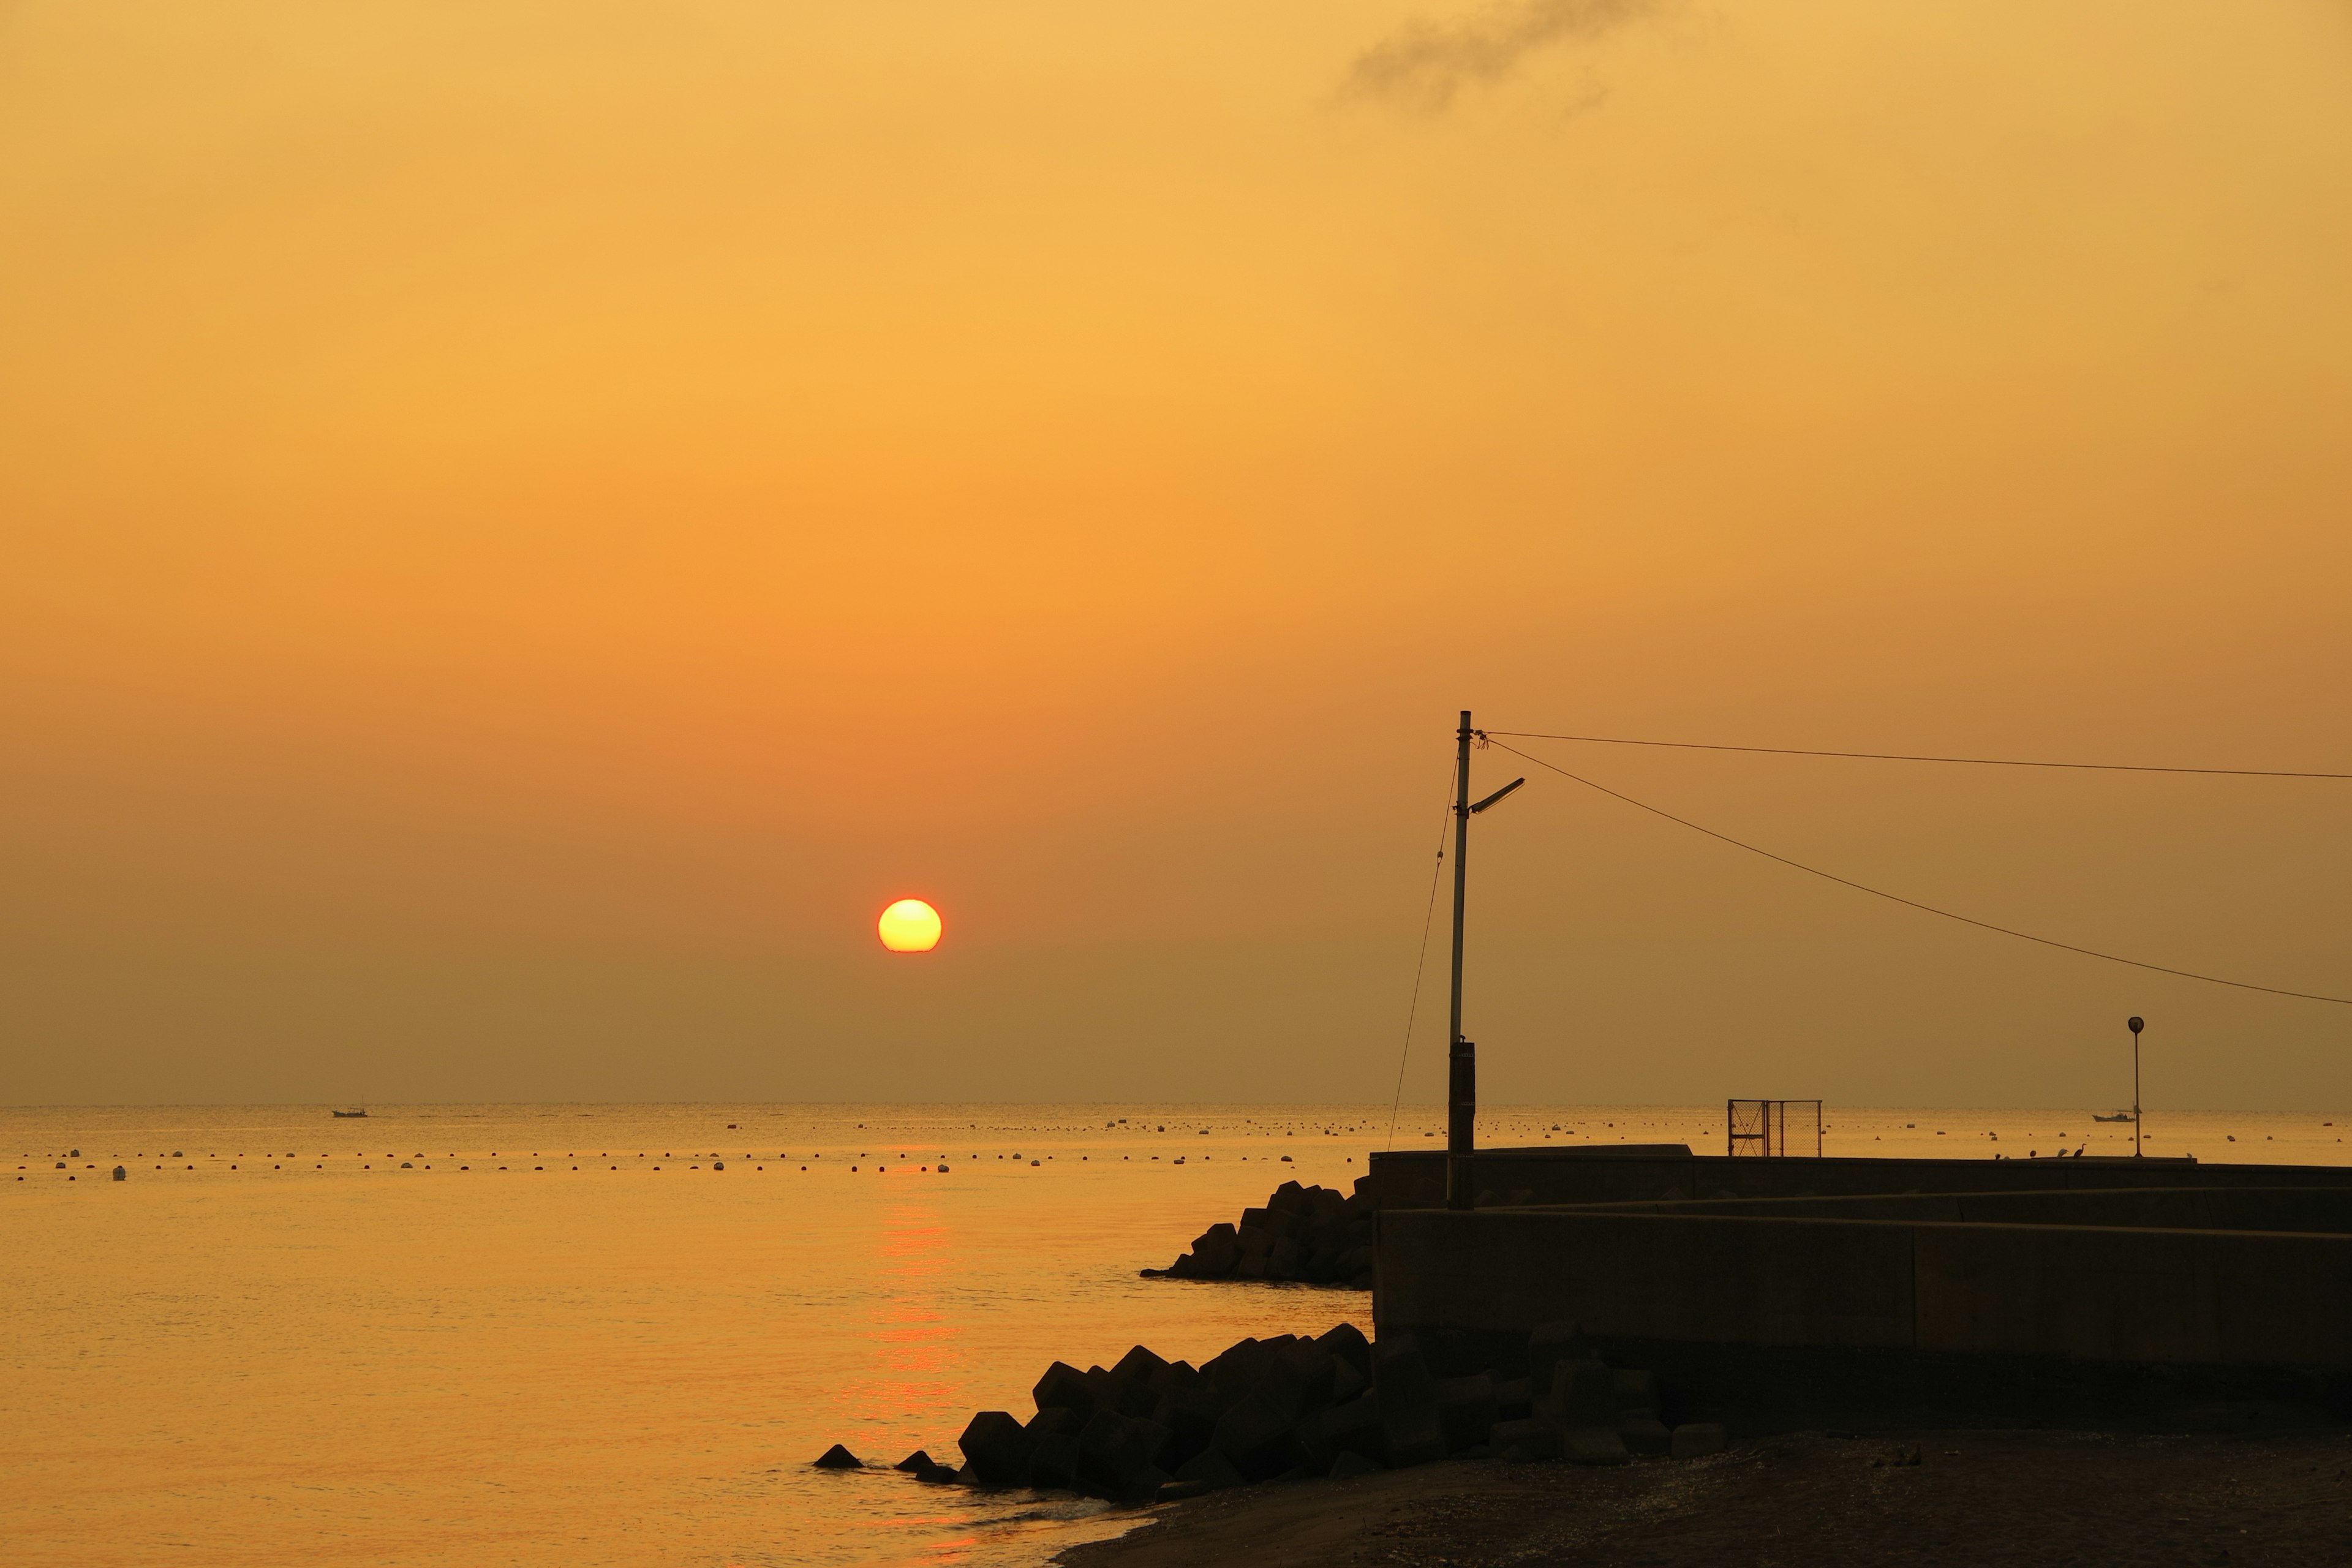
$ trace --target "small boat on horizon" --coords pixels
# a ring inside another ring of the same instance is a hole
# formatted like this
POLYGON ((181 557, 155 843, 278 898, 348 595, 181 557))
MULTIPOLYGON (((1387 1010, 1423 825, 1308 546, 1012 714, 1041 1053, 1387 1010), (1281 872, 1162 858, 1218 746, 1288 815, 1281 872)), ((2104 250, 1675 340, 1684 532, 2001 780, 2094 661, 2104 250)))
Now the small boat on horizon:
POLYGON ((2094 1114, 2093 1120, 2097 1122, 2130 1122, 2136 1120, 2133 1112, 2126 1110, 2108 1115, 2094 1114))
POLYGON ((362 1107, 345 1110, 339 1109, 330 1111, 333 1118, 363 1118, 368 1116, 368 1111, 362 1107))

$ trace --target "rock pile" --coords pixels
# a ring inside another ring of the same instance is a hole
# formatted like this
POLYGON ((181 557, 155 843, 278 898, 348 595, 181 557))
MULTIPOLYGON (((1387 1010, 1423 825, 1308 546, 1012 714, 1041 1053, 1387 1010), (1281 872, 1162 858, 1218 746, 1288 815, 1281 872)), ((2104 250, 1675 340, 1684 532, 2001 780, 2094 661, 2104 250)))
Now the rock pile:
MULTIPOLYGON (((976 1414, 959 1440, 966 1463, 954 1470, 919 1451, 896 1466, 928 1482, 1063 1489, 1119 1501, 1168 1500, 1261 1481, 1349 1477, 1457 1456, 1620 1465, 1638 1457, 1690 1458, 1720 1450, 1726 1439, 1720 1425, 1665 1426, 1654 1381, 1647 1372, 1608 1367, 1569 1323, 1546 1326, 1529 1337, 1526 1377, 1433 1376, 1419 1345, 1407 1335, 1373 1343, 1345 1322, 1320 1336, 1243 1340, 1197 1369, 1135 1346, 1110 1370, 1054 1363, 1032 1391, 1037 1412, 1025 1422, 1003 1410, 976 1414)), ((816 1463, 831 1468, 858 1463, 837 1445, 816 1463)))
POLYGON ((1141 1269, 1146 1277, 1286 1280, 1370 1289, 1373 1284, 1374 1205, 1367 1177, 1359 1179, 1354 1194, 1286 1181, 1261 1207, 1244 1209, 1238 1224, 1213 1225, 1165 1270, 1141 1269))

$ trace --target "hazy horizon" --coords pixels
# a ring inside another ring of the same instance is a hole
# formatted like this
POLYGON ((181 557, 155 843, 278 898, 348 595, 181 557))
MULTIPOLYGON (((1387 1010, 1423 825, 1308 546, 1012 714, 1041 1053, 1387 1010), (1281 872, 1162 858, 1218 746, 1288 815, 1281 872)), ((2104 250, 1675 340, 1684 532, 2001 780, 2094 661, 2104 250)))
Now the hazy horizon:
MULTIPOLYGON (((1222 3, 1144 14, 1075 5, 618 7, 28 1, 0 11, 0 1100, 11 1104, 859 1102, 1386 1100, 1394 1086, 1460 709, 1490 729, 1835 749, 2352 773, 2344 672, 2352 668, 2352 7, 2126 5, 1222 3), (875 916, 909 895, 943 911, 936 952, 882 953, 875 916)), ((1974 931, 1801 876, 1485 750, 1476 787, 1536 776, 1474 833, 1467 1018, 1490 1103, 1709 1103, 1736 1093, 1879 1105, 2114 1105, 2140 1014, 2148 1101, 2222 1110, 2352 1103, 2352 1008, 2204 986, 1974 931)), ((2352 783, 1945 767, 1517 742, 1618 791, 1840 877, 2062 942, 2262 985, 2352 997, 2352 783)), ((1446 914, 1440 900, 1404 1092, 1442 1092, 1446 914)))

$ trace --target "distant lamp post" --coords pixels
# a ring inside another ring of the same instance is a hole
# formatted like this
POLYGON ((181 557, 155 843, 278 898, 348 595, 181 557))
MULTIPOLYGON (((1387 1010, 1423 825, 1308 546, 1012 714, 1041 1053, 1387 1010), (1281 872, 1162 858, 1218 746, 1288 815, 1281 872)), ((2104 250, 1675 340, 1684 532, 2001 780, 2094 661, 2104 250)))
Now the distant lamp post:
POLYGON ((2142 1153, 2139 1054, 2139 1039, 2145 1026, 2144 1018, 2135 1016, 2127 1018, 2127 1026, 2133 1037, 2134 1072, 2134 1096, 2133 1117, 2135 1131, 2135 1158, 2140 1157, 2142 1153))

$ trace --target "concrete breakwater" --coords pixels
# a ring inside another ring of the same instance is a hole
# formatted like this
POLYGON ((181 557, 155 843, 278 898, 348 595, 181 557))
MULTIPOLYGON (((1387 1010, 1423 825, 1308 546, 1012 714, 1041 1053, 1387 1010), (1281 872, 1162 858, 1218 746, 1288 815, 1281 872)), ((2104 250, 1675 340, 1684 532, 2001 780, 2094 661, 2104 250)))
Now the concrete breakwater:
POLYGON ((1142 1276, 1185 1279, 1295 1281, 1369 1289, 1373 1286, 1375 1258, 1375 1206, 1368 1176, 1359 1179, 1352 1193, 1289 1181, 1277 1187, 1263 1207, 1245 1208, 1238 1223, 1213 1224, 1164 1270, 1142 1269, 1142 1276))
MULTIPOLYGON (((1723 1447, 1726 1430, 1663 1398, 1649 1372, 1610 1366, 1572 1323, 1545 1324, 1504 1351, 1502 1364, 1442 1378, 1410 1335, 1372 1342, 1347 1322, 1318 1336, 1243 1340, 1197 1368, 1136 1345, 1111 1369, 1052 1363, 1032 1391, 1036 1411, 1025 1420, 1001 1409, 975 1414, 958 1441, 964 1463, 953 1468, 919 1451, 893 1466, 927 1483, 1061 1489, 1126 1502, 1171 1500, 1245 1484, 1352 1476, 1462 1456, 1619 1465, 1636 1458, 1694 1458, 1723 1447)), ((866 1468, 839 1444, 814 1463, 825 1468, 866 1468)))
MULTIPOLYGON (((1893 1415, 1913 1425, 2134 1422, 2163 1426, 2352 1414, 2352 1172, 2338 1168, 2088 1161, 1565 1160, 1508 1150, 1479 1160, 1544 1191, 1536 1201, 1471 1212, 1385 1203, 1381 1218, 1377 1331, 1416 1336, 1438 1363, 1476 1364, 1538 1322, 1572 1314, 1609 1353, 1654 1368, 1673 1387, 1704 1388, 1747 1429, 1855 1424, 1893 1415)), ((1427 1175, 1401 1162, 1390 1166, 1391 1190, 1425 1188, 1427 1175)))

